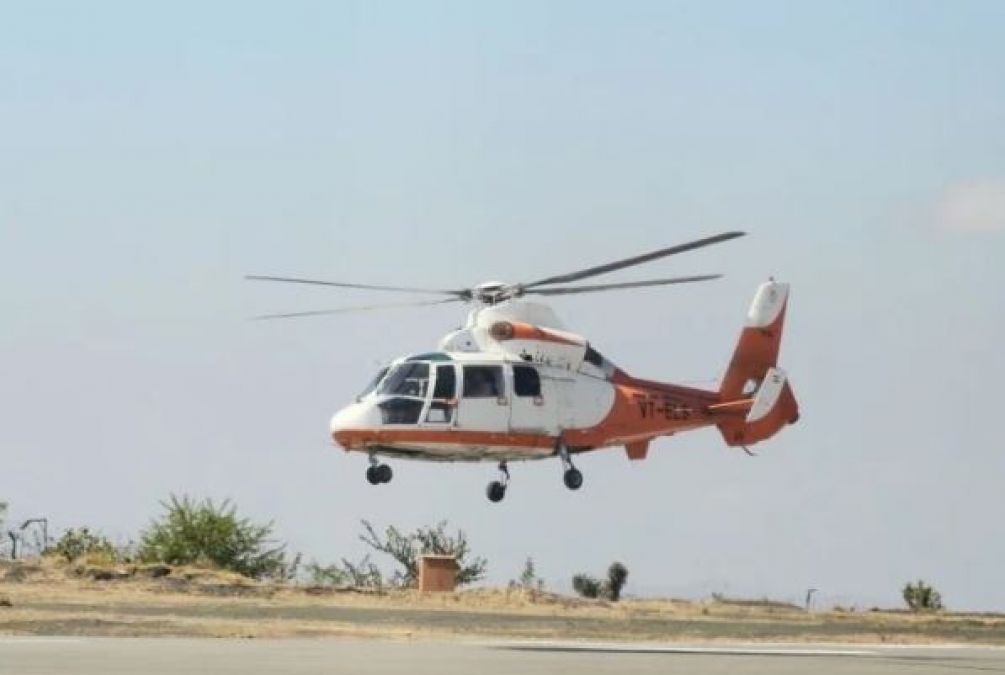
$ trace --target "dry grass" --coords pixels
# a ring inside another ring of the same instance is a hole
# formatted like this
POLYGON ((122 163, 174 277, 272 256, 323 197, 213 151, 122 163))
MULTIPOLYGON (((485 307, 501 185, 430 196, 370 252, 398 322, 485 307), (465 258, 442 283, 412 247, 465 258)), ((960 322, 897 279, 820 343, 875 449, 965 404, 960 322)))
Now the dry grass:
POLYGON ((1005 644, 1005 617, 1000 615, 912 614, 901 612, 806 612, 795 606, 761 601, 633 599, 615 603, 520 589, 475 589, 443 594, 424 594, 411 590, 396 590, 380 593, 259 583, 230 573, 196 568, 165 568, 161 566, 97 566, 83 560, 67 565, 52 559, 22 563, 0 563, 0 598, 9 598, 11 607, 0 606, 0 633, 52 634, 286 637, 361 636, 407 637, 464 636, 530 638, 578 638, 632 640, 746 640, 922 643, 941 642, 1005 644))

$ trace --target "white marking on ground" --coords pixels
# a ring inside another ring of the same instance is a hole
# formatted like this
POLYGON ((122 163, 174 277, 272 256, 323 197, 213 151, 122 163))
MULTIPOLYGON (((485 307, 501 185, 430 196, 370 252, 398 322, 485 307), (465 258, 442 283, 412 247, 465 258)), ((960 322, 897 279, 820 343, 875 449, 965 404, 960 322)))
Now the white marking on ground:
POLYGON ((495 643, 494 646, 531 650, 593 651, 598 652, 691 654, 721 655, 810 656, 852 656, 857 657, 876 656, 880 653, 870 650, 847 648, 815 648, 747 645, 727 646, 707 646, 673 645, 645 643, 613 643, 542 641, 516 642, 495 643))
POLYGON ((0 645, 12 645, 23 644, 27 645, 50 644, 78 644, 84 642, 86 639, 70 637, 46 637, 24 636, 0 636, 0 645))

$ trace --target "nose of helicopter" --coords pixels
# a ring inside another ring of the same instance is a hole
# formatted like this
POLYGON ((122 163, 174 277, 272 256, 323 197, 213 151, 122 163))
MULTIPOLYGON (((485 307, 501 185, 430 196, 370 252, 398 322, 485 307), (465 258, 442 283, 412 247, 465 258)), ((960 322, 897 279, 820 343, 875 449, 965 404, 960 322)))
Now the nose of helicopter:
POLYGON ((336 412, 330 420, 330 432, 333 440, 347 450, 355 447, 359 447, 362 443, 362 435, 380 426, 380 419, 377 409, 370 403, 354 403, 336 412))

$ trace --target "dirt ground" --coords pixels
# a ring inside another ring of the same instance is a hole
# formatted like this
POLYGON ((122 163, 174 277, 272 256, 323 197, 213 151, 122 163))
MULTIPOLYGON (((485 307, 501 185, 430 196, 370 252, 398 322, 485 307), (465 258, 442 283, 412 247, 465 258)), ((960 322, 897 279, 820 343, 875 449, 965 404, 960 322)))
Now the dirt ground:
POLYGON ((404 590, 380 592, 259 584, 235 575, 189 568, 143 567, 98 568, 42 562, 0 563, 0 634, 31 635, 65 635, 279 637, 366 636, 407 638, 478 637, 663 641, 730 640, 786 642, 798 641, 920 644, 936 642, 1005 645, 1005 616, 943 613, 918 615, 893 611, 808 613, 795 606, 765 602, 628 599, 615 603, 520 589, 474 589, 455 593, 427 594, 404 590))

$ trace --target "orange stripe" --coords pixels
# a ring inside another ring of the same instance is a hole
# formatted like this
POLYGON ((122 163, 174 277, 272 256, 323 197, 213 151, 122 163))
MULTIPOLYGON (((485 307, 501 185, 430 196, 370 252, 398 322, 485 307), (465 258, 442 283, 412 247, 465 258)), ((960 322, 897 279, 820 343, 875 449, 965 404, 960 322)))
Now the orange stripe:
POLYGON ((402 443, 410 443, 420 445, 428 443, 439 443, 474 446, 487 445, 508 447, 549 448, 555 447, 557 439, 544 434, 521 434, 458 430, 418 429, 394 429, 344 430, 333 433, 333 438, 338 444, 347 449, 356 449, 371 445, 402 443))
POLYGON ((557 334, 547 329, 526 323, 516 322, 511 322, 513 333, 512 339, 541 341, 574 346, 583 346, 572 340, 557 334))

